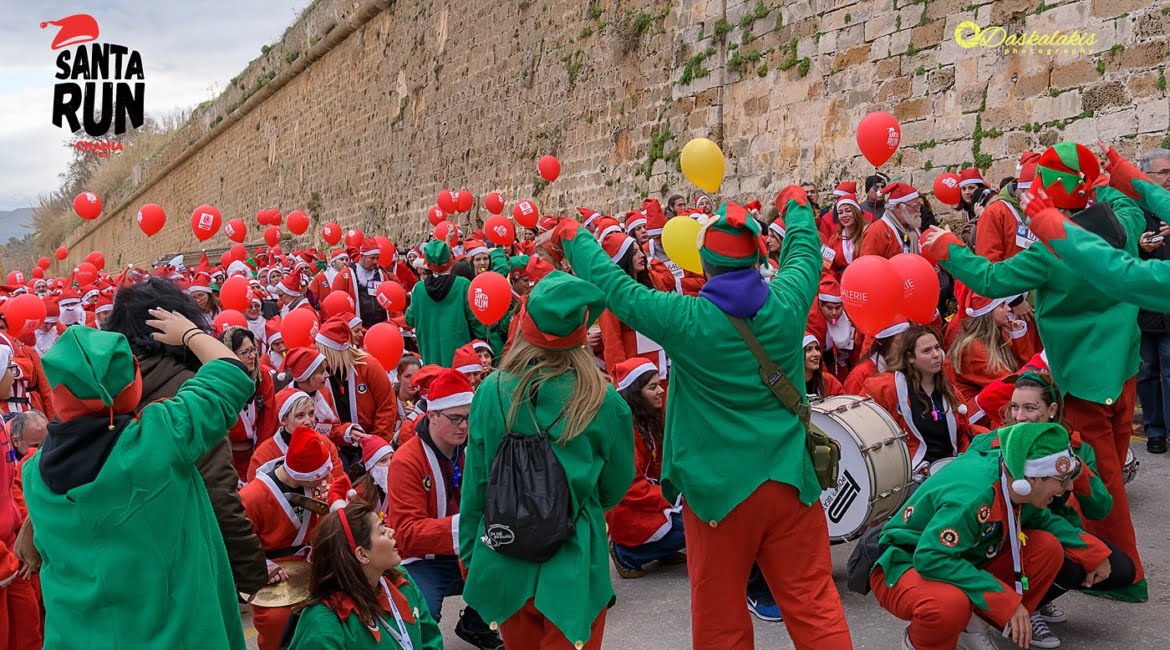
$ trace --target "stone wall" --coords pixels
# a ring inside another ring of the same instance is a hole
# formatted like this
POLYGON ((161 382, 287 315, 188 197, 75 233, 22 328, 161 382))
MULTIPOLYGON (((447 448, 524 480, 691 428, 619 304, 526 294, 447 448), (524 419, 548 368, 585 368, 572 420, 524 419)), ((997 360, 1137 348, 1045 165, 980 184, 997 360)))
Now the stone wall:
MULTIPOLYGON (((1019 151, 1042 148, 1062 139, 1108 140, 1126 155, 1164 142, 1170 119, 1165 77, 1170 11, 1144 0, 1001 1, 961 0, 701 0, 450 2, 318 0, 270 51, 252 63, 220 98, 200 108, 167 149, 140 167, 96 224, 85 224, 69 238, 72 265, 91 250, 102 250, 112 264, 147 263, 164 254, 200 249, 188 226, 192 208, 211 202, 228 218, 246 217, 252 241, 260 238, 254 215, 259 208, 306 209, 318 227, 329 220, 414 243, 430 232, 424 216, 439 189, 466 187, 478 196, 500 190, 508 202, 533 196, 544 212, 565 214, 578 204, 620 214, 645 196, 694 192, 677 171, 678 150, 691 137, 708 136, 720 142, 729 162, 723 193, 738 200, 771 196, 784 184, 812 178, 826 191, 841 179, 860 179, 873 169, 857 153, 853 129, 866 112, 886 109, 902 121, 903 148, 883 169, 926 190, 939 171, 977 163, 992 182, 1012 173, 1019 151), (961 48, 953 35, 962 21, 1009 26, 1009 32, 1093 32, 1097 42, 1084 52, 1010 54, 1001 49, 961 48), (148 202, 160 203, 170 216, 164 231, 149 240, 133 224, 137 208, 148 202), (560 157, 561 179, 547 186, 537 178, 535 160, 546 152, 560 157)), ((479 209, 460 219, 466 227, 487 215, 479 209)), ((222 233, 205 245, 224 246, 222 233)))

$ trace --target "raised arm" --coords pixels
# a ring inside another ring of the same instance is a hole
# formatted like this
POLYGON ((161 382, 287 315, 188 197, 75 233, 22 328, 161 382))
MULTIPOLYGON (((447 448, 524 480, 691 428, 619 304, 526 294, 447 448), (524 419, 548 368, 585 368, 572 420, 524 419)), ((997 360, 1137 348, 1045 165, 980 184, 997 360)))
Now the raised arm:
POLYGON ((789 186, 780 193, 776 200, 776 205, 786 225, 786 231, 777 273, 770 283, 770 291, 779 297, 786 306, 803 313, 809 310, 817 290, 823 267, 820 243, 815 217, 803 190, 798 186, 789 186))
POLYGON ((938 261, 941 266, 977 294, 991 298, 1011 296, 1031 290, 1043 285, 1050 276, 1052 266, 1056 261, 1051 252, 1042 246, 1033 246, 1004 261, 994 263, 973 253, 954 233, 932 226, 923 236, 923 250, 938 261))

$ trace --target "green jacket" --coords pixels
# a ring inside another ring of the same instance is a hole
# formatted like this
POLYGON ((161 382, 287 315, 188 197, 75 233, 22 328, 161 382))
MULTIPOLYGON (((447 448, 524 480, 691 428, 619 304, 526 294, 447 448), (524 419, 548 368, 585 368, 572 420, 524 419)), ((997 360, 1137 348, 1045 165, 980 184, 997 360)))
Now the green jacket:
MULTIPOLYGON (((1000 454, 995 450, 985 453, 964 453, 926 481, 914 492, 901 512, 884 525, 878 542, 883 552, 876 565, 884 570, 884 583, 892 588, 908 569, 914 568, 926 580, 954 585, 963 591, 976 607, 987 612, 990 620, 1003 627, 1023 598, 1011 586, 984 569, 1000 553, 1011 553, 1007 532, 1009 512, 1006 507, 1000 483, 1000 454)), ((1046 509, 1025 508, 1020 511, 1023 530, 1046 530, 1061 542, 1070 558, 1088 569, 1096 568, 1110 553, 1104 543, 1046 509)))
POLYGON ((468 299, 469 280, 453 273, 448 276, 452 281, 448 291, 437 299, 427 290, 428 279, 416 284, 412 291, 410 304, 405 313, 406 324, 414 329, 423 363, 451 367, 455 350, 477 338, 486 340, 485 327, 473 316, 468 299))
MULTIPOLYGON (((565 542, 549 560, 539 565, 503 555, 486 546, 480 537, 484 534, 482 518, 490 469, 501 441, 506 433, 537 434, 530 406, 521 406, 511 427, 506 424, 506 413, 511 407, 511 398, 519 388, 519 377, 498 371, 488 376, 476 391, 471 410, 458 525, 460 559, 469 568, 463 595, 466 602, 477 610, 486 621, 500 623, 516 613, 529 599, 572 642, 588 642, 594 619, 615 600, 610 577, 604 512, 616 506, 626 494, 634 475, 631 411, 612 386, 594 418, 581 434, 562 446, 556 441, 564 427, 563 419, 548 431, 554 440, 553 449, 564 470, 572 497, 572 509, 577 513, 575 535, 565 542)), ((562 374, 539 385, 534 419, 545 428, 557 420, 572 391, 576 378, 562 374)))
MULTIPOLYGON (((1135 375, 1140 365, 1139 347, 1140 333, 1137 324, 1137 305, 1118 299, 1118 293, 1104 292, 1042 245, 1034 245, 1001 262, 993 263, 977 255, 952 236, 935 243, 931 252, 946 270, 976 293, 988 297, 1004 297, 1036 289, 1036 323, 1057 385, 1067 393, 1087 401, 1109 405, 1121 394, 1124 383, 1135 375)), ((1145 226, 1144 214, 1135 202, 1116 190, 1106 187, 1097 189, 1097 199, 1110 204, 1128 235, 1125 251, 1131 256, 1136 255, 1138 238, 1145 226)))
MULTIPOLYGON (((95 418, 80 418, 52 426, 45 444, 23 468, 23 486, 30 517, 35 522, 34 543, 43 560, 40 577, 46 613, 44 649, 167 649, 245 648, 236 592, 224 543, 204 484, 194 462, 223 437, 256 385, 238 365, 220 359, 206 364, 169 399, 147 405, 136 420, 131 418, 114 438, 111 450, 93 479, 56 494, 44 478, 58 474, 52 464, 71 452, 54 452, 53 437, 59 445, 69 444, 58 432, 95 418)), ((99 450, 89 448, 72 451, 74 462, 99 450)), ((99 416, 96 435, 101 435, 109 419, 99 416)))
MULTIPOLYGON (((377 640, 356 614, 348 614, 343 621, 330 607, 323 603, 317 603, 307 608, 302 612, 290 645, 290 650, 400 650, 404 647, 384 630, 380 630, 377 640)), ((442 633, 427 607, 425 599, 419 589, 410 579, 406 571, 399 567, 399 572, 405 580, 399 587, 399 592, 403 595, 410 610, 408 619, 407 612, 401 612, 413 647, 417 650, 442 650, 444 646, 442 633)), ((395 625, 393 616, 387 616, 387 623, 395 625)))
MULTIPOLYGON (((822 493, 806 449, 806 433, 796 416, 781 404, 760 377, 758 362, 722 310, 708 298, 658 291, 640 284, 614 264, 596 241, 582 230, 563 246, 575 274, 601 288, 608 296, 608 309, 623 323, 661 345, 671 361, 668 390, 663 457, 662 484, 668 501, 680 492, 700 520, 717 523, 765 482, 771 480, 795 486, 804 505, 814 504, 822 493)), ((755 316, 746 320, 768 355, 804 394, 804 357, 801 343, 807 317, 822 271, 820 243, 811 209, 790 201, 785 216, 787 231, 776 276, 767 287, 770 294, 755 316)))

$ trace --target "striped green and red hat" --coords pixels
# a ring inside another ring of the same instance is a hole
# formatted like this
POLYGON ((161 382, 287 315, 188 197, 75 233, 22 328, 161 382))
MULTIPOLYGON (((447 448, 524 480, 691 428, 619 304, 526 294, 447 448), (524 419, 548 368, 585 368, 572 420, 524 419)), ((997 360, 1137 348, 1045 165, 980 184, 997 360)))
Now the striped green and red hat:
POLYGON ((751 268, 767 258, 766 240, 761 236, 761 226, 743 207, 731 201, 724 203, 703 228, 699 237, 701 260, 710 265, 728 269, 751 268))
POLYGON ((1076 142, 1066 141, 1052 146, 1042 154, 1037 162, 1035 182, 1039 182, 1056 207, 1072 210, 1084 209, 1092 196, 1092 188, 1101 173, 1100 164, 1095 156, 1089 148, 1076 142))

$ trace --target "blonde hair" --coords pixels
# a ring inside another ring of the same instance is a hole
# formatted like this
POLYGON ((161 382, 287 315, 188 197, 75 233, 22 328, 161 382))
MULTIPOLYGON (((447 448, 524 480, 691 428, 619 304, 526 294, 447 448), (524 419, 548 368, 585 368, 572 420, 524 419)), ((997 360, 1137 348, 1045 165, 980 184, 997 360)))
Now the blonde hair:
POLYGON ((571 374, 575 376, 572 392, 564 406, 564 429, 557 442, 565 444, 582 433, 595 416, 604 401, 609 384, 594 362, 592 352, 583 346, 578 346, 568 350, 545 350, 518 336, 501 363, 501 371, 520 378, 508 414, 508 422, 514 422, 521 404, 527 400, 527 389, 533 381, 543 382, 560 375, 571 374))
POLYGON ((1003 374, 1015 371, 1017 366, 1009 349, 1009 341, 1005 339, 1000 329, 994 322, 994 310, 981 316, 964 318, 960 326, 960 331, 952 345, 948 355, 955 373, 961 375, 964 371, 962 365, 962 357, 967 348, 976 341, 982 342, 986 348, 989 362, 989 369, 997 373, 1003 374))
POLYGON ((310 407, 315 409, 312 399, 307 395, 305 395, 294 399, 286 411, 284 417, 279 420, 282 427, 284 426, 284 420, 290 416, 305 405, 309 405, 310 407))
POLYGON ((318 350, 324 357, 324 365, 331 372, 340 372, 342 378, 347 379, 352 368, 357 365, 364 365, 367 353, 351 345, 345 350, 337 350, 317 343, 318 350))

